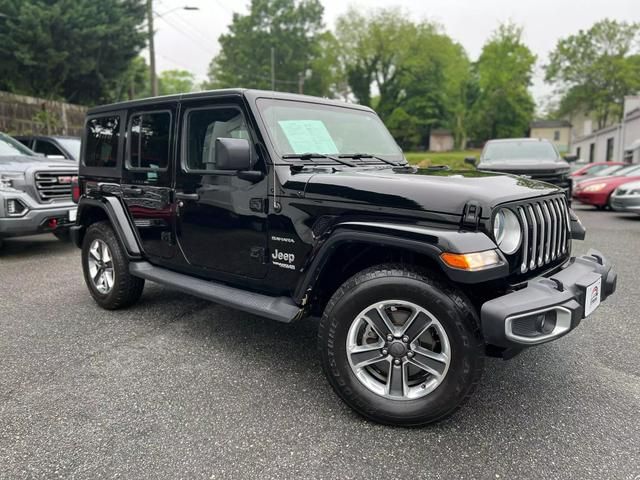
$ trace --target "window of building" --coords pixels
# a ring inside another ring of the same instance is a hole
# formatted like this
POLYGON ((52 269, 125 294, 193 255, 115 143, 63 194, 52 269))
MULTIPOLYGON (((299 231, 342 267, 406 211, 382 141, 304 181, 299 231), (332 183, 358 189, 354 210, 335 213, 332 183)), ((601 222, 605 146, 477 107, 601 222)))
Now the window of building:
POLYGON ((150 169, 157 170, 166 169, 169 163, 170 149, 171 116, 170 112, 153 112, 136 114, 131 117, 129 132, 129 140, 127 160, 127 167, 134 169, 150 169))
POLYGON ((187 112, 186 155, 186 169, 191 170, 216 170, 215 144, 217 138, 226 138, 249 139, 248 130, 240 109, 231 107, 224 108, 198 109, 187 112))
POLYGON ((589 162, 594 162, 595 152, 595 143, 591 143, 589 147, 589 162))
POLYGON ((606 149, 606 161, 612 161, 613 159, 614 142, 614 138, 612 137, 608 139, 607 138, 606 149))
POLYGON ((560 139, 560 132, 559 130, 555 130, 553 135, 554 141, 559 141, 560 139))
POLYGON ((85 157, 84 161, 86 166, 93 167, 114 168, 117 164, 117 157, 120 133, 120 116, 93 117, 87 121, 86 130, 86 142, 85 157))
POLYGON ((576 156, 578 159, 579 161, 581 158, 581 147, 577 147, 576 150, 576 156))

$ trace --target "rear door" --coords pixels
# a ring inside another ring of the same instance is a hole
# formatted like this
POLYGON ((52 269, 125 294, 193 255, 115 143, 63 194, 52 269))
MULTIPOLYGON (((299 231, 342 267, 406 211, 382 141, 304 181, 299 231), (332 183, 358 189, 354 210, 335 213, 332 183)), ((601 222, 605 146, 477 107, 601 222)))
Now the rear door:
POLYGON ((249 140, 252 147, 252 169, 266 172, 264 159, 259 158, 255 151, 253 140, 239 97, 234 98, 197 100, 183 102, 181 106, 181 145, 177 164, 175 193, 177 201, 176 235, 181 251, 191 266, 213 274, 228 275, 258 279, 266 275, 267 216, 265 209, 267 194, 267 176, 251 181, 240 178, 237 172, 216 169, 215 147, 217 138, 241 138, 249 140))
POLYGON ((133 109, 128 112, 122 184, 122 196, 132 219, 146 255, 159 260, 172 258, 175 253, 175 243, 173 235, 172 169, 175 152, 175 129, 177 112, 177 103, 149 105, 145 108, 133 109))

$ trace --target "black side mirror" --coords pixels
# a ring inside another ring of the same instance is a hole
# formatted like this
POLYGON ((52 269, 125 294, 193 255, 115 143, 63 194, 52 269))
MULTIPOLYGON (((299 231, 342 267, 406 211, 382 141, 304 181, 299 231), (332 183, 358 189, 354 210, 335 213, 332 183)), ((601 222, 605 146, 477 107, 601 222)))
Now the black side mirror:
POLYGON ((577 155, 571 154, 567 154, 562 158, 568 162, 574 162, 578 160, 578 159, 577 155))
POLYGON ((217 138, 215 143, 216 159, 216 169, 221 170, 236 171, 249 170, 251 167, 251 151, 249 142, 245 139, 225 138, 217 138))
POLYGON ((476 166, 476 158, 474 157, 466 157, 464 160, 465 163, 468 164, 475 166, 476 166))

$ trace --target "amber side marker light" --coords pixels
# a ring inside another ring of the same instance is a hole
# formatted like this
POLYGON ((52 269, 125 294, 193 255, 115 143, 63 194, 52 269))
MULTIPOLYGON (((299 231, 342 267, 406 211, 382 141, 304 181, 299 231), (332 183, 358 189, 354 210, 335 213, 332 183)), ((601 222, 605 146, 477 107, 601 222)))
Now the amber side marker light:
POLYGON ((470 271, 480 270, 486 268, 498 265, 502 262, 498 254, 495 250, 488 250, 486 251, 462 254, 446 252, 441 254, 440 256, 444 263, 450 267, 470 271))

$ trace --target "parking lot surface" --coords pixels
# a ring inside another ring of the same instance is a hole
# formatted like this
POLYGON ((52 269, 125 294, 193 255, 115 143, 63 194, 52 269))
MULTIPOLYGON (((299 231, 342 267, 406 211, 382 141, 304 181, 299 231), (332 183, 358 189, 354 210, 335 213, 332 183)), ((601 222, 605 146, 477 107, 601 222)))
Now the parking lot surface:
POLYGON ((329 479, 436 478, 574 478, 639 479, 640 471, 640 216, 576 208, 588 231, 586 242, 574 242, 574 253, 583 253, 597 247, 616 264, 619 274, 618 291, 574 332, 555 342, 526 351, 510 361, 488 359, 482 384, 470 402, 451 418, 437 425, 416 429, 392 428, 373 424, 356 415, 337 398, 322 375, 316 355, 316 322, 305 321, 289 326, 258 318, 148 283, 141 301, 129 310, 110 312, 99 309, 90 297, 82 279, 78 249, 48 236, 8 240, 0 253, 0 478, 324 478, 329 479))

